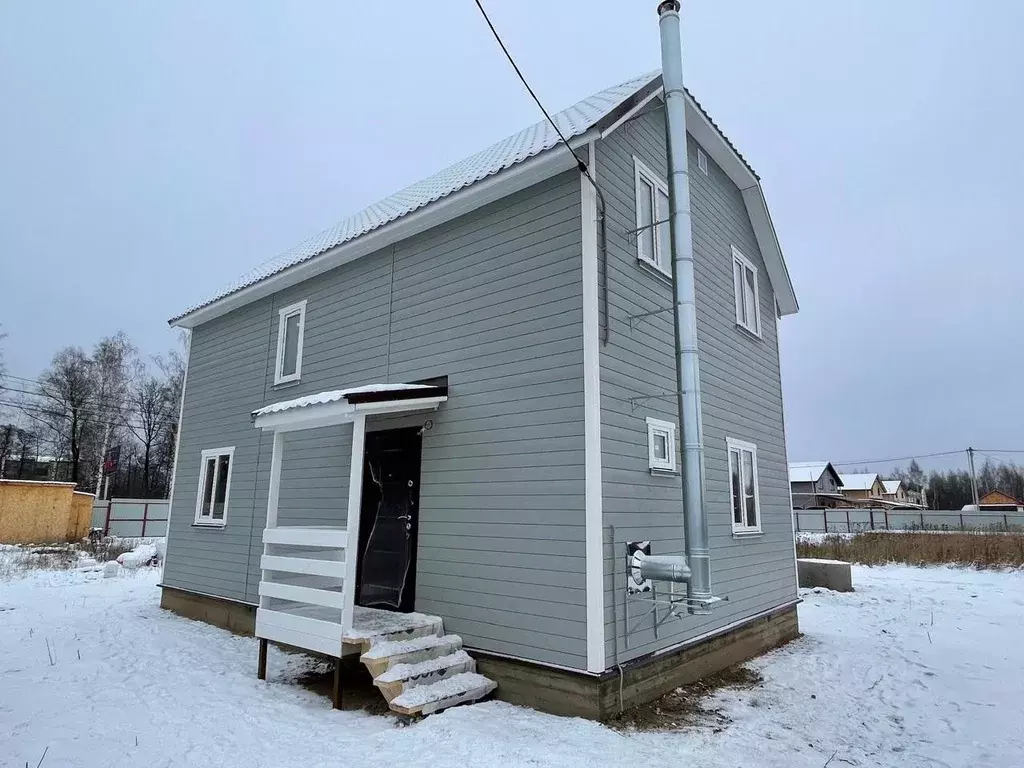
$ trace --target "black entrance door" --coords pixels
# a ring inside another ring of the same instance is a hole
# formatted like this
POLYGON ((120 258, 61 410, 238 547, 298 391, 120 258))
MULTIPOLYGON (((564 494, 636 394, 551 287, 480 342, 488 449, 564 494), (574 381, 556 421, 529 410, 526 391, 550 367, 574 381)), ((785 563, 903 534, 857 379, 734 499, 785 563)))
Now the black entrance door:
POLYGON ((366 432, 363 488, 361 505, 359 578, 357 584, 357 601, 359 605, 409 612, 413 610, 415 593, 415 566, 421 446, 420 428, 412 428, 366 432))

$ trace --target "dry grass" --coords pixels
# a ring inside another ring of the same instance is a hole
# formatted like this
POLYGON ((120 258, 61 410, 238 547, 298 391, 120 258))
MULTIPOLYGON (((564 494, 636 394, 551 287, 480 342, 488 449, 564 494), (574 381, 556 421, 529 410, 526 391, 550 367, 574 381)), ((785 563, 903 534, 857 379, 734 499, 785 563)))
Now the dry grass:
POLYGON ((121 539, 109 538, 97 541, 93 540, 84 540, 80 546, 81 550, 100 563, 115 559, 122 554, 133 551, 135 547, 135 542, 128 539, 121 539))
POLYGON ((986 568, 1011 568, 1024 566, 1024 534, 984 532, 969 533, 885 532, 867 532, 850 536, 830 535, 819 541, 797 541, 797 557, 833 559, 869 565, 879 565, 889 563, 902 563, 919 566, 945 564, 986 568))
POLYGON ((729 723, 729 719, 720 709, 707 707, 706 700, 716 691, 727 688, 750 688, 763 684, 762 676, 742 665, 736 665, 685 686, 680 687, 652 702, 634 707, 607 719, 606 724, 619 731, 671 731, 694 726, 710 727, 717 732, 729 723))
POLYGON ((8 581, 27 571, 36 570, 65 571, 70 570, 78 564, 79 556, 77 549, 73 545, 63 544, 55 545, 18 547, 20 546, 4 547, 0 552, 0 581, 8 581))

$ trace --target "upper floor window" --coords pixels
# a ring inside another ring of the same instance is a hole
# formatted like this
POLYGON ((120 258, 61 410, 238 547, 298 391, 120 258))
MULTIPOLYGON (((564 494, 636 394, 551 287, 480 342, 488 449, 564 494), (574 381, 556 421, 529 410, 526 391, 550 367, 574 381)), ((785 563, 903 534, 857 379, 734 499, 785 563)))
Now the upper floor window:
POLYGON ((637 239, 638 258, 665 273, 670 274, 669 196, 667 184, 656 175, 638 159, 634 157, 635 177, 637 239))
POLYGON ((708 167, 708 159, 706 153, 698 147, 697 150, 697 156, 698 168, 704 175, 708 175, 709 172, 708 167))
POLYGON ((649 465, 651 470, 670 472, 676 472, 676 460, 675 437, 676 427, 674 423, 649 417, 646 419, 648 431, 649 465))
POLYGON ((736 323, 756 336, 760 337, 761 333, 758 285, 758 271, 754 264, 734 247, 732 249, 736 315, 736 323))
POLYGON ((234 447, 203 450, 196 509, 195 523, 201 525, 224 525, 228 506, 234 447))
POLYGON ((274 385, 300 380, 301 371, 306 304, 305 300, 279 310, 279 322, 277 350, 274 385))
POLYGON ((755 444, 727 438, 732 515, 732 527, 734 533, 759 533, 761 529, 757 472, 757 450, 755 444))

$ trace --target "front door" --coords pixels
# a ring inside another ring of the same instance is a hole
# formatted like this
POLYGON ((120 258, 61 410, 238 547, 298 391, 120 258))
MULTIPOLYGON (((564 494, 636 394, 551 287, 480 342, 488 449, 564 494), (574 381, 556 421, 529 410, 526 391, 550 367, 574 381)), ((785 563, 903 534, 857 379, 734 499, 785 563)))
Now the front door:
POLYGON ((361 507, 357 603, 362 606, 411 612, 414 608, 416 543, 421 446, 420 428, 411 428, 366 432, 363 487, 361 507))

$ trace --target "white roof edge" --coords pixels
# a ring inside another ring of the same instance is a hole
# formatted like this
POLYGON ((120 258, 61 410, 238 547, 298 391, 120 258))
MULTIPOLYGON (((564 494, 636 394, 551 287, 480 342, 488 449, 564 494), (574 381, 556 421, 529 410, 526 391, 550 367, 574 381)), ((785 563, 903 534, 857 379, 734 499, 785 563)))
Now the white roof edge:
MULTIPOLYGON (((410 237, 521 190, 575 166, 575 161, 565 146, 560 144, 519 164, 515 165, 353 240, 346 242, 311 259, 300 262, 274 275, 227 295, 171 321, 171 327, 191 328, 225 314, 235 309, 410 237)), ((579 144, 592 138, 589 133, 579 137, 579 144)))
POLYGON ((721 167, 740 190, 754 230, 755 237, 773 287, 780 315, 789 315, 798 312, 799 306, 793 285, 759 179, 718 127, 713 124, 701 106, 687 92, 687 130, 715 162, 721 167))
MULTIPOLYGON (((303 259, 279 271, 196 307, 170 320, 171 327, 191 328, 392 244, 408 238, 493 202, 574 167, 575 160, 562 144, 555 145, 460 189, 312 257, 303 259)), ((773 290, 779 315, 795 314, 800 308, 759 180, 754 172, 694 98, 687 92, 687 130, 740 189, 773 290)), ((585 131, 570 138, 570 143, 574 148, 611 133, 662 90, 660 86, 602 130, 600 126, 625 103, 661 79, 660 71, 627 82, 634 86, 632 93, 610 108, 585 131)))
MULTIPOLYGON (((721 167, 740 190, 775 294, 780 316, 797 313, 800 307, 759 179, 752 169, 692 95, 686 91, 686 115, 687 131, 710 157, 721 167)), ((602 132, 601 139, 606 138, 632 117, 646 108, 650 101, 663 95, 663 86, 659 86, 602 132)))

